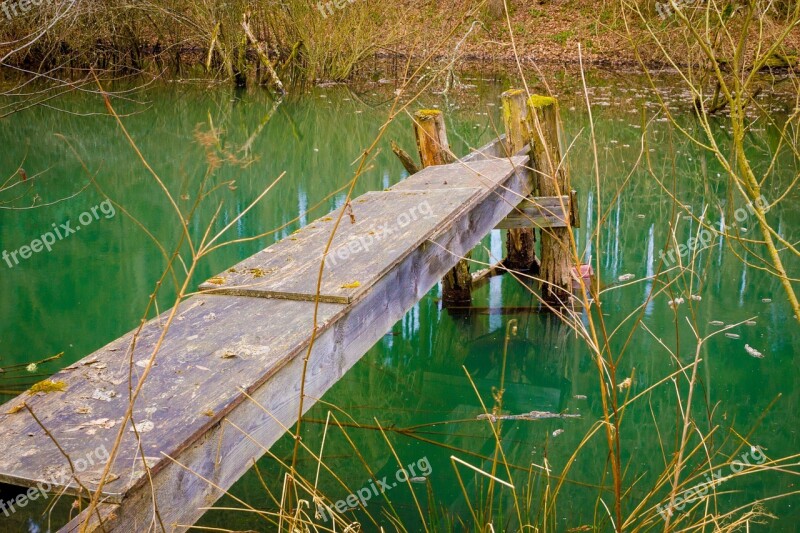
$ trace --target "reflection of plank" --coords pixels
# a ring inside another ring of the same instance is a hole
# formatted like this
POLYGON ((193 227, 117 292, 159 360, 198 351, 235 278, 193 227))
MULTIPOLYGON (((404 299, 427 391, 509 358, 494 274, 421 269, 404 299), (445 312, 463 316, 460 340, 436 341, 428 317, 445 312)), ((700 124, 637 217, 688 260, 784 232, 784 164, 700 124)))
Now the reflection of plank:
MULTIPOLYGON (((441 397, 441 391, 449 391, 447 403, 452 405, 456 401, 461 403, 461 411, 466 405, 470 414, 469 418, 474 418, 483 413, 479 399, 475 396, 473 388, 469 380, 464 377, 432 372, 425 372, 422 390, 420 394, 420 398, 430 398, 432 402, 441 397)), ((504 388, 504 410, 531 410, 535 409, 552 411, 558 409, 561 401, 561 390, 555 388, 538 386, 530 383, 515 383, 507 381, 504 388)), ((498 379, 474 378, 472 380, 479 391, 484 393, 484 402, 488 402, 487 407, 492 406, 491 389, 499 387, 499 375, 498 379)))
POLYGON ((517 229, 529 227, 542 228, 568 227, 572 206, 571 196, 533 197, 525 200, 498 225, 495 229, 517 229))

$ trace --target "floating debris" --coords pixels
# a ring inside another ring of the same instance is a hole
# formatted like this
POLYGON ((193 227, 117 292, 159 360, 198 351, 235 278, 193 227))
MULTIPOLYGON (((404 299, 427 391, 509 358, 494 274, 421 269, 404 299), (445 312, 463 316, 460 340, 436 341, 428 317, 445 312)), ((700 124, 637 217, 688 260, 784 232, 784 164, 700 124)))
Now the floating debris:
POLYGON ((691 300, 696 301, 702 301, 702 297, 699 295, 691 295, 690 298, 691 300))
POLYGON ((617 385, 621 393, 624 389, 628 389, 632 385, 632 381, 631 378, 627 378, 617 385))
POLYGON ((619 281, 624 282, 629 281, 635 278, 635 275, 633 274, 624 274, 618 278, 619 281))
POLYGON ((579 400, 586 400, 587 398, 587 396, 585 395, 574 395, 573 398, 579 400))
POLYGON ((526 420, 557 419, 580 418, 581 414, 553 413, 554 412, 532 411, 531 412, 517 415, 505 415, 481 414, 476 417, 480 420, 487 419, 493 422, 500 420, 526 420))
POLYGON ((749 320, 744 323, 744 324, 748 326, 756 326, 757 324, 757 322, 752 320, 749 320))
POLYGON ((26 370, 31 373, 37 372, 38 366, 36 363, 29 363, 31 364, 27 365, 26 370))
POLYGON ((771 303, 772 301, 772 299, 768 298, 763 298, 761 301, 764 303, 771 303))
POLYGON ((674 309, 675 308, 685 302, 684 298, 679 297, 675 299, 668 302, 668 306, 674 309))
POLYGON ((764 358, 765 356, 759 351, 752 347, 748 344, 745 345, 745 350, 748 354, 749 355, 755 358, 764 358))
POLYGON ((740 339, 740 335, 735 333, 733 333, 727 332, 729 333, 725 333, 725 336, 732 339, 740 339))
POLYGON ((553 432, 552 435, 554 438, 564 433, 564 430, 562 429, 558 429, 553 432))
POLYGON ((427 478, 425 477, 419 476, 417 477, 413 477, 408 480, 412 483, 425 483, 427 482, 427 478))
POLYGON ((716 320, 712 320, 714 321, 709 322, 710 325, 715 326, 724 326, 724 322, 716 320))
POLYGON ((592 266, 588 264, 581 264, 577 267, 573 266, 571 269, 572 285, 575 290, 581 290, 581 279, 584 287, 588 287, 591 285, 594 275, 594 271, 592 266))

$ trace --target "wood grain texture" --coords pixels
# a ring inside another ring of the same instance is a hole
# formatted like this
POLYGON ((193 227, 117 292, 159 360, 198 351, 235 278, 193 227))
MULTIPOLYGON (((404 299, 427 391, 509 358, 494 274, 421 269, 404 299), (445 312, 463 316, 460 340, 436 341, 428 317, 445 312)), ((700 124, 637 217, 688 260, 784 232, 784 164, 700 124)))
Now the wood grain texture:
MULTIPOLYGON (((387 191, 368 193, 351 201, 354 224, 348 213, 343 219, 327 254, 320 293, 320 301, 332 303, 350 303, 365 293, 406 254, 426 240, 459 211, 479 201, 527 161, 523 156, 511 159, 498 159, 431 167, 407 178, 387 191)), ((285 239, 245 260, 201 285, 201 290, 209 293, 313 301, 316 295, 317 283, 324 250, 339 212, 335 211, 301 229, 285 239)))
POLYGON ((454 158, 450 150, 443 113, 439 110, 433 109, 416 111, 413 118, 415 134, 418 150, 423 167, 443 165, 453 162, 454 158))
MULTIPOLYGON (((484 197, 496 189, 497 185, 507 179, 517 168, 524 167, 528 162, 528 158, 524 156, 516 156, 511 158, 493 159, 467 160, 445 165, 427 168, 421 172, 409 177, 389 189, 395 191, 427 191, 439 189, 449 190, 461 188, 474 188, 481 189, 484 197)), ((515 205, 520 202, 516 200, 515 205)))
POLYGON ((523 202, 502 221, 498 225, 496 229, 529 228, 543 228, 568 227, 569 216, 571 212, 571 197, 566 195, 561 197, 530 197, 523 202), (566 206, 567 214, 563 213, 566 206))
MULTIPOLYGON (((133 418, 141 432, 143 448, 148 465, 156 472, 165 466, 165 455, 177 456, 243 400, 239 389, 254 390, 307 345, 312 324, 313 304, 278 300, 268 302, 249 298, 218 296, 203 296, 188 299, 181 305, 136 405, 133 418)), ((78 494, 79 486, 72 478, 69 462, 26 410, 16 411, 15 407, 25 401, 76 465, 78 480, 91 491, 95 488, 104 463, 100 458, 111 450, 128 402, 130 361, 129 348, 134 335, 130 333, 51 377, 67 384, 65 392, 25 394, 2 406, 0 444, 6 452, 0 456, 0 481, 25 486, 50 482, 53 492, 67 488, 67 493, 78 494)), ((118 503, 134 488, 144 484, 144 469, 133 431, 127 429, 111 474, 116 478, 105 485, 103 495, 107 502, 118 503)), ((166 313, 146 324, 133 351, 133 387, 161 333, 166 313)), ((319 313, 323 327, 344 308, 338 305, 323 304, 319 313)))
MULTIPOLYGON (((473 188, 454 188, 447 191, 431 190, 371 192, 351 201, 354 224, 347 213, 338 228, 328 254, 324 259, 325 265, 320 292, 320 302, 349 303, 369 290, 383 275, 412 250, 426 240, 453 215, 464 207, 479 191, 473 188)), ((207 293, 313 301, 317 292, 320 265, 338 213, 338 211, 312 223, 276 244, 241 262, 234 267, 200 286, 207 293)), ((508 167, 502 167, 501 172, 508 176, 508 167)))

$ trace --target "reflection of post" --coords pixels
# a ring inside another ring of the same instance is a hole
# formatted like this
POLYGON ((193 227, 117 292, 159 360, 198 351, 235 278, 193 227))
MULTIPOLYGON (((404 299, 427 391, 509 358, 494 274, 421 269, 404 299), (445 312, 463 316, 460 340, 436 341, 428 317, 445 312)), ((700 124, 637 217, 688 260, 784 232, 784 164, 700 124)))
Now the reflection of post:
MULTIPOLYGON (((438 110, 421 110, 414 114, 414 129, 421 162, 423 167, 446 164, 453 162, 453 158, 450 152, 443 113, 438 110)), ((458 264, 443 278, 443 301, 445 306, 463 304, 471 302, 472 280, 468 264, 469 252, 464 259, 459 260, 458 264)))
MULTIPOLYGON (((527 124, 528 114, 525 91, 514 89, 503 93, 502 98, 503 117, 507 139, 508 155, 514 155, 524 148, 530 141, 530 129, 527 124)), ((505 268, 516 270, 537 270, 538 265, 535 250, 535 234, 533 228, 523 228, 519 229, 509 229, 507 233, 505 268)))
MULTIPOLYGON (((540 96, 531 96, 528 103, 531 114, 532 132, 531 160, 536 170, 535 177, 539 196, 562 196, 570 193, 570 181, 565 163, 562 159, 560 145, 560 124, 558 106, 556 98, 540 96)), ((571 281, 570 235, 572 221, 568 221, 569 227, 543 229, 541 240, 542 255, 541 259, 542 299, 552 305, 564 305, 569 301, 571 281)))

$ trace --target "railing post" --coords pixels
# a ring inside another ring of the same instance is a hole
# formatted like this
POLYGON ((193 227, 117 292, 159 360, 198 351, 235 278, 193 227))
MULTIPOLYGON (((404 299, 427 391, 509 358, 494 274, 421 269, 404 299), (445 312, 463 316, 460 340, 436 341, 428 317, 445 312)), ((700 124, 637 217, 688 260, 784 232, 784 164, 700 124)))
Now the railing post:
MULTIPOLYGON (((514 155, 523 149, 530 141, 531 135, 528 120, 527 98, 524 91, 517 89, 512 89, 501 94, 503 119, 506 133, 506 146, 509 155, 514 155)), ((538 270, 538 265, 535 248, 535 233, 533 228, 523 228, 521 229, 511 229, 507 231, 505 267, 509 269, 525 271, 538 270)))
MULTIPOLYGON (((557 99, 550 97, 534 95, 529 98, 528 107, 531 117, 531 162, 536 170, 535 178, 537 193, 542 196, 557 196, 570 195, 571 191, 568 169, 562 158, 560 143, 560 119, 557 99)), ((544 229, 541 236, 541 267, 540 274, 542 299, 553 306, 567 305, 571 297, 571 243, 570 234, 573 222, 569 221, 569 227, 544 229)))
MULTIPOLYGON (((447 164, 454 161, 449 149, 443 113, 438 110, 420 110, 414 114, 414 129, 421 162, 423 167, 447 164)), ((450 306, 467 304, 471 303, 472 280, 467 259, 471 256, 468 252, 458 263, 443 279, 443 302, 445 307, 450 306)))

